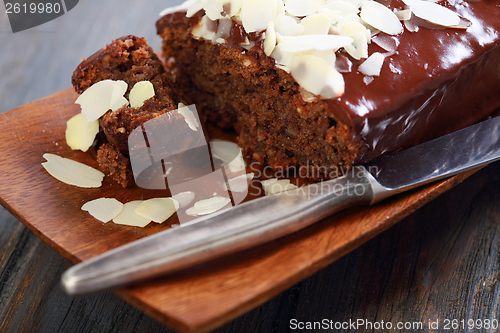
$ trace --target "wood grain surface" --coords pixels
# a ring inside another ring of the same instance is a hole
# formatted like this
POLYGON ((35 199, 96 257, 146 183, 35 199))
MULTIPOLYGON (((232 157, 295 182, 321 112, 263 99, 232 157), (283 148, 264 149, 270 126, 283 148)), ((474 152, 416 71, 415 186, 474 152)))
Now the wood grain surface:
MULTIPOLYGON (((201 332, 216 327, 253 308, 361 245, 467 177, 475 171, 469 172, 402 194, 371 207, 356 207, 334 215, 301 231, 261 246, 234 254, 155 281, 115 291, 123 298, 167 325, 186 332, 201 332)), ((77 95, 71 88, 12 110, 0 115, 0 155, 4 157, 0 162, 0 203, 41 239, 66 258, 75 263, 86 260, 117 247, 166 229, 169 225, 152 223, 144 228, 130 227, 110 223, 104 224, 81 210, 83 203, 100 197, 116 198, 122 202, 144 199, 141 188, 124 189, 109 178, 105 178, 102 187, 97 189, 83 189, 62 183, 48 175, 41 166, 43 153, 52 153, 98 167, 91 154, 71 150, 64 141, 64 134, 67 120, 79 112, 79 106, 74 104, 77 95), (46 119, 50 113, 50 124, 46 119)))
MULTIPOLYGON (((231 319, 276 294, 280 294, 262 305, 220 328, 219 332, 277 332, 290 331, 290 320, 317 321, 327 318, 338 322, 360 319, 379 321, 403 322, 454 319, 497 319, 499 314, 498 267, 498 245, 500 213, 499 196, 499 168, 498 164, 488 167, 366 244, 302 282, 297 283, 332 260, 317 260, 294 280, 280 280, 281 288, 262 298, 249 297, 248 290, 230 290, 222 295, 226 306, 244 301, 245 307, 231 313, 231 319)), ((109 292, 85 298, 71 299, 62 294, 58 286, 60 275, 70 264, 17 221, 14 216, 0 209, 0 332, 166 332, 170 330, 109 292)), ((79 61, 115 37, 131 33, 146 36, 158 50, 159 41, 154 36, 153 22, 158 11, 167 5, 168 1, 148 1, 147 7, 132 1, 96 1, 86 0, 79 3, 71 12, 51 22, 23 33, 11 34, 4 11, 0 12, 0 39, 3 49, 0 55, 0 111, 5 111, 69 87, 70 74, 79 61)), ((194 291, 209 294, 214 287, 231 285, 232 280, 210 281, 206 287, 192 286, 185 291, 186 284, 172 284, 170 297, 151 293, 147 296, 177 305, 174 313, 183 314, 190 310, 177 306, 191 296, 194 310, 194 320, 200 328, 220 324, 230 317, 207 320, 198 311, 204 307, 223 307, 218 303, 203 306, 203 297, 196 297, 194 291), (182 291, 185 298, 178 297, 182 291)), ((271 271, 279 269, 268 260, 298 258, 299 262, 306 255, 300 235, 296 234, 281 240, 244 253, 250 262, 271 271), (294 256, 283 254, 284 244, 293 244, 294 256)), ((239 262, 239 254, 222 261, 189 271, 170 279, 198 279, 206 270, 234 279, 231 269, 245 268, 246 262, 239 262)), ((160 281, 118 294, 134 304, 141 304, 143 289, 158 290, 160 281)), ((40 198, 29 193, 39 185, 35 182, 23 188, 22 205, 33 206, 40 198)), ((315 237, 315 233, 338 228, 338 224, 321 223, 305 231, 306 236, 315 237)), ((11 127, 2 130, 2 135, 10 135, 7 142, 2 141, 2 152, 15 143, 15 131, 11 127)), ((319 241, 312 256, 323 253, 336 239, 332 238, 319 241)), ((377 227, 363 235, 365 241, 393 222, 377 227)), ((413 194, 422 204, 433 196, 413 194)), ((146 313, 161 319, 155 309, 146 307, 146 313)), ((97 241, 98 250, 114 246, 97 241)), ((50 123, 53 113, 47 113, 41 121, 50 123)), ((399 219, 410 211, 394 210, 399 219)), ((262 286, 256 282, 251 289, 252 295, 262 286)), ((9 178, 7 185, 2 179, 2 186, 13 186, 9 178)), ((32 151, 44 150, 33 144, 32 151)), ((183 328, 181 323, 169 322, 179 328, 183 328)), ((20 120, 18 126, 28 126, 20 120)), ((129 237, 138 236, 123 231, 129 237)), ((2 174, 10 171, 2 167, 2 174)), ((48 126, 47 132, 56 130, 48 126)), ((73 261, 78 257, 67 256, 73 261)), ((32 158, 19 154, 20 158, 32 158)))

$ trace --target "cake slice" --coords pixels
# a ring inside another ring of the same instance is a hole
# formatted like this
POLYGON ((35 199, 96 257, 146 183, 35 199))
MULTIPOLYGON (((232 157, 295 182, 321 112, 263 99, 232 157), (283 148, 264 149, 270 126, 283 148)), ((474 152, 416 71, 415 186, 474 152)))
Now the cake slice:
POLYGON ((128 101, 130 92, 137 82, 148 81, 153 85, 155 96, 145 101, 143 105, 137 108, 126 106, 114 111, 109 110, 98 120, 102 133, 97 152, 97 160, 102 171, 124 187, 134 184, 133 175, 130 165, 128 141, 128 137, 133 130, 145 122, 177 108, 178 102, 172 82, 161 61, 148 45, 145 39, 134 36, 125 36, 115 40, 88 58, 82 61, 73 73, 72 82, 76 92, 81 94, 94 84, 104 80, 123 80, 129 85, 124 96, 128 101))
POLYGON ((456 1, 433 3, 417 0, 395 0, 381 3, 370 0, 359 1, 327 0, 310 1, 288 0, 251 1, 191 0, 175 8, 166 10, 156 24, 158 33, 163 39, 163 53, 172 66, 176 91, 188 104, 196 104, 199 111, 221 127, 234 127, 239 134, 238 142, 246 154, 256 160, 276 168, 298 167, 302 175, 314 179, 336 177, 341 169, 454 131, 484 119, 500 106, 498 95, 500 84, 500 0, 456 1))

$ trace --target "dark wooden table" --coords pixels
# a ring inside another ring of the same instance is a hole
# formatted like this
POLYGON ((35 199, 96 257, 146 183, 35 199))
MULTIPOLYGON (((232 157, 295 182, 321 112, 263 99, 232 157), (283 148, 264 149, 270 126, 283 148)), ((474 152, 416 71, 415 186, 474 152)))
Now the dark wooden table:
MULTIPOLYGON (((375 328, 382 323, 404 323, 423 322, 425 332, 430 330, 428 323, 439 321, 439 332, 443 330, 446 320, 450 320, 450 331, 495 331, 491 329, 468 329, 468 320, 481 320, 484 328, 488 320, 495 322, 500 314, 499 258, 500 232, 500 163, 487 167, 411 215, 387 231, 341 259, 259 307, 220 328, 218 332, 281 332, 293 330, 295 323, 328 320, 341 323, 362 319, 373 323, 373 330, 366 326, 361 331, 383 332, 375 328), (465 329, 453 329, 451 320, 466 322, 465 329)), ((174 2, 153 0, 141 3, 130 0, 82 0, 73 10, 55 20, 24 32, 12 34, 3 6, 0 13, 0 113, 69 87, 71 73, 80 60, 115 38, 127 34, 144 35, 157 51, 161 42, 155 34, 154 22, 160 10, 174 2)), ((59 281, 62 272, 71 264, 42 242, 4 209, 0 207, 0 332, 168 332, 172 331, 109 292, 85 298, 69 298, 60 290, 59 281)), ((415 331, 411 329, 393 330, 403 332, 415 331)), ((342 331, 356 332, 352 327, 342 331)))

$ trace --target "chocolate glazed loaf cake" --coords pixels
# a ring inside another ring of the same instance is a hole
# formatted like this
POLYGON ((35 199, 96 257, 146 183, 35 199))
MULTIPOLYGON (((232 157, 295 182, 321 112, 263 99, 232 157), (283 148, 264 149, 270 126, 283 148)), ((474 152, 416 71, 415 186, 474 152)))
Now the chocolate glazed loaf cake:
POLYGON ((285 1, 227 1, 190 1, 173 9, 168 9, 156 24, 163 41, 163 55, 170 60, 177 93, 190 104, 194 103, 209 120, 223 127, 234 127, 239 134, 238 142, 246 154, 273 167, 300 167, 301 173, 310 178, 328 178, 336 176, 339 168, 366 161, 465 127, 485 118, 500 106, 500 0, 480 0, 476 2, 453 1, 430 5, 420 0, 385 2, 385 9, 373 1, 285 1), (350 37, 349 41, 338 39, 322 39, 321 35, 350 37), (339 45, 325 48, 321 42, 339 45), (317 67, 325 64, 324 73, 317 67))

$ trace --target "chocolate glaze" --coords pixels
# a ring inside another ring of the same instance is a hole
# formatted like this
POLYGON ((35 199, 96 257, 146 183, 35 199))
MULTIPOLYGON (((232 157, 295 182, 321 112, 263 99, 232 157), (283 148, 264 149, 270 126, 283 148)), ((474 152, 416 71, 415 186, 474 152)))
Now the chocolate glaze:
MULTIPOLYGON (((500 1, 487 1, 483 0, 475 3, 465 3, 454 8, 458 14, 471 21, 472 25, 466 31, 455 29, 429 29, 421 27, 417 33, 405 32, 399 36, 400 44, 396 54, 386 59, 382 68, 381 75, 377 77, 367 87, 363 82, 363 76, 355 71, 344 74, 345 94, 340 98, 328 101, 329 106, 336 116, 352 126, 355 134, 363 137, 368 146, 368 151, 359 161, 366 161, 395 150, 415 145, 464 127, 483 119, 500 106, 500 100, 495 92, 500 88, 500 1)), ((372 44, 369 51, 376 51, 372 44)))
MULTIPOLYGON (((481 0, 477 2, 465 2, 447 6, 472 23, 468 30, 450 29, 431 29, 421 26, 416 34, 406 31, 398 36, 399 44, 396 53, 385 59, 380 75, 367 86, 363 81, 364 76, 357 71, 357 65, 348 73, 344 73, 345 91, 344 96, 326 101, 333 116, 349 126, 354 136, 362 136, 367 146, 367 151, 354 162, 365 162, 387 153, 417 144, 462 128, 484 119, 500 106, 500 100, 496 92, 500 87, 500 0, 481 0)), ((197 13, 194 18, 187 19, 184 11, 173 14, 166 15, 157 22, 157 28, 159 32, 166 26, 181 24, 189 26, 195 26, 204 12, 197 13)), ((244 32, 240 23, 234 21, 231 36, 226 40, 229 45, 239 44, 247 37, 251 40, 256 40, 261 37, 256 34, 249 35, 244 32)), ((393 0, 390 8, 403 8, 404 4, 399 0, 393 0)), ((386 52, 373 43, 369 47, 369 52, 386 52)), ((257 48, 263 43, 256 43, 257 48)))

